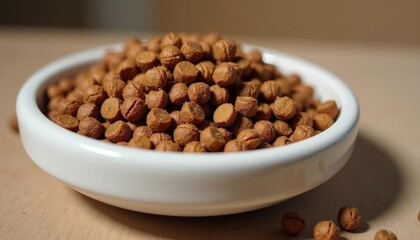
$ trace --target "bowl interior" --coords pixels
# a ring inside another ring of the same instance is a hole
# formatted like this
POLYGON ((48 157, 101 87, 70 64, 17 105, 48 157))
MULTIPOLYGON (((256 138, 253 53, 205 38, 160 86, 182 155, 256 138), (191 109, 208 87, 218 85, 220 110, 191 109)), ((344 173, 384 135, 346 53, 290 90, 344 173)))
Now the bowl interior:
POLYGON ((349 88, 337 77, 319 66, 294 56, 272 50, 250 45, 244 45, 244 51, 254 48, 259 48, 263 53, 264 61, 275 65, 280 71, 286 75, 295 73, 301 76, 303 82, 315 88, 315 96, 322 101, 335 100, 340 108, 340 114, 333 126, 320 134, 304 141, 279 148, 266 149, 235 153, 227 155, 222 153, 189 154, 160 152, 151 150, 133 149, 112 144, 108 144, 73 133, 68 135, 68 131, 57 126, 41 113, 44 109, 46 101, 45 92, 47 86, 63 77, 73 76, 76 72, 101 59, 105 52, 111 50, 118 50, 122 49, 122 44, 112 44, 80 52, 60 59, 46 66, 33 75, 25 84, 23 89, 29 93, 22 97, 22 102, 33 102, 39 112, 34 112, 34 109, 30 109, 30 105, 26 106, 27 110, 40 117, 39 123, 65 135, 71 141, 76 141, 91 149, 106 149, 109 154, 119 156, 124 155, 126 159, 135 159, 141 151, 145 159, 150 158, 154 159, 159 158, 163 161, 169 157, 196 164, 198 159, 202 159, 204 163, 210 159, 215 165, 219 161, 236 161, 240 161, 243 165, 246 161, 253 162, 252 158, 264 158, 268 161, 286 161, 313 154, 334 144, 346 135, 356 123, 358 118, 358 107, 356 99, 349 88), (280 160, 279 155, 283 156, 280 160))

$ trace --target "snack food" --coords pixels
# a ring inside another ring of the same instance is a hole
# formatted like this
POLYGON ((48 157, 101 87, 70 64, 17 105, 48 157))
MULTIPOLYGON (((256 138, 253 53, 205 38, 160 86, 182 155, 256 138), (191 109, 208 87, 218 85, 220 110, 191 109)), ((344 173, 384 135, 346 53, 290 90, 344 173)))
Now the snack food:
POLYGON ((305 221, 301 215, 295 212, 286 212, 283 216, 281 220, 281 225, 285 233, 289 235, 296 235, 302 232, 304 229, 306 225, 305 221))
POLYGON ((392 232, 388 230, 382 229, 378 231, 375 235, 374 240, 397 240, 397 236, 392 232))
POLYGON ((315 225, 313 235, 315 240, 339 240, 340 236, 340 230, 339 228, 334 222, 330 221, 321 221, 315 225))
POLYGON ((72 78, 67 77, 48 87, 46 93, 49 100, 47 116, 57 124, 67 129, 92 138, 134 147, 167 151, 202 152, 225 151, 239 151, 268 148, 275 146, 282 146, 304 140, 331 127, 340 112, 335 101, 320 102, 314 96, 314 89, 310 86, 305 85, 298 75, 284 75, 276 69, 274 65, 264 63, 263 54, 255 49, 245 54, 236 41, 205 35, 192 37, 170 33, 161 38, 155 37, 145 42, 135 38, 127 39, 123 51, 107 53, 101 61, 78 73, 72 78))
POLYGON ((337 220, 342 229, 346 230, 347 231, 353 231, 357 229, 361 224, 361 216, 359 211, 357 208, 350 206, 345 206, 341 208, 340 209, 338 213, 337 220))

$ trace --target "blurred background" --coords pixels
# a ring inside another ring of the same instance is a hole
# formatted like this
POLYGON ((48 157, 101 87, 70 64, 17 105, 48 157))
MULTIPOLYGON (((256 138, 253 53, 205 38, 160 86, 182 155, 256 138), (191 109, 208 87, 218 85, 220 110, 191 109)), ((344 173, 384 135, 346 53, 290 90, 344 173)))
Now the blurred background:
POLYGON ((295 1, 275 0, 242 1, 236 0, 227 1, 219 0, 180 0, 176 1, 162 0, 122 0, 118 1, 106 0, 81 0, 63 1, 43 0, 31 1, 15 0, 13 1, 3 1, 0 10, 0 26, 5 27, 40 27, 98 29, 105 29, 113 31, 131 31, 158 32, 177 31, 200 32, 216 31, 233 35, 272 36, 294 39, 323 40, 331 41, 376 42, 403 44, 420 44, 420 1, 416 0, 359 0, 347 1, 325 0, 314 1, 300 0, 295 1))

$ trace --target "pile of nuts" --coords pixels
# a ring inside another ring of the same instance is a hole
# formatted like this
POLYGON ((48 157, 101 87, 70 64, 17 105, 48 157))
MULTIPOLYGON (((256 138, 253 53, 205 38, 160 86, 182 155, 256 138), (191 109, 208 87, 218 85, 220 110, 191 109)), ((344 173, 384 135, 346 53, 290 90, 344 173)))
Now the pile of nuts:
MULTIPOLYGON (((352 232, 358 229, 362 224, 362 220, 360 212, 357 208, 350 206, 344 206, 339 209, 337 216, 338 225, 330 220, 321 221, 317 223, 314 227, 313 232, 313 236, 315 240, 337 240, 341 239, 340 235, 341 228, 342 230, 352 232)), ((304 219, 299 213, 293 212, 286 212, 283 216, 281 220, 281 225, 285 233, 292 236, 296 235, 302 232, 306 226, 306 223, 304 219)), ((374 240, 397 240, 396 235, 390 231, 382 229, 375 234, 374 240)))
POLYGON ((339 109, 334 101, 319 102, 314 96, 314 89, 303 83, 298 75, 284 75, 278 71, 274 65, 263 62, 262 54, 258 49, 244 53, 237 42, 227 39, 222 39, 215 33, 202 35, 170 33, 163 37, 152 37, 146 43, 136 38, 129 38, 125 43, 123 51, 107 53, 100 62, 77 74, 72 78, 64 78, 47 88, 48 104, 47 117, 62 127, 85 136, 131 147, 164 151, 203 152, 228 152, 258 149, 282 146, 304 140, 325 130, 333 124, 339 113, 339 109))

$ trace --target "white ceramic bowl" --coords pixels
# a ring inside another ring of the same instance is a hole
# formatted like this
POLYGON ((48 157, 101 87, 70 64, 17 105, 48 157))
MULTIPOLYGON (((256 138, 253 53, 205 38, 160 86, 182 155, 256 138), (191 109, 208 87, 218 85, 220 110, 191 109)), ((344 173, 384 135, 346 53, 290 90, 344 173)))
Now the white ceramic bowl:
POLYGON ((46 86, 88 64, 99 60, 107 49, 120 49, 122 44, 114 44, 84 51, 62 58, 47 65, 31 76, 21 88, 17 101, 17 112, 22 142, 27 153, 40 168, 77 191, 100 201, 119 207, 147 213, 180 216, 207 216, 237 213, 269 206, 314 188, 329 179, 344 166, 352 152, 357 132, 359 113, 357 101, 349 88, 336 76, 316 65, 293 56, 271 50, 260 48, 264 53, 264 60, 278 66, 283 73, 298 73, 306 83, 314 87, 317 95, 321 100, 335 99, 341 109, 340 114, 335 124, 323 133, 301 142, 279 148, 275 148, 234 153, 212 153, 194 154, 172 153, 135 149, 106 143, 85 137, 66 130, 53 123, 40 111, 46 86))

